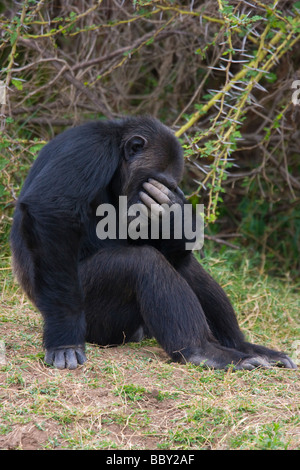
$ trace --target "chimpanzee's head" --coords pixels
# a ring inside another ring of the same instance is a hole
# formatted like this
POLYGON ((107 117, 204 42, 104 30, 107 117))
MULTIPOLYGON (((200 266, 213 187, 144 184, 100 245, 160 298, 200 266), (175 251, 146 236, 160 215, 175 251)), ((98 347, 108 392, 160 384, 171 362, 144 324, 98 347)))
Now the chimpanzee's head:
POLYGON ((131 118, 124 121, 124 130, 122 138, 121 147, 123 157, 120 169, 121 190, 123 195, 127 195, 129 204, 137 202, 139 192, 142 188, 142 184, 150 178, 156 179, 166 185, 169 189, 174 190, 182 178, 184 164, 183 153, 180 143, 169 128, 156 119, 149 117, 137 118, 131 118))

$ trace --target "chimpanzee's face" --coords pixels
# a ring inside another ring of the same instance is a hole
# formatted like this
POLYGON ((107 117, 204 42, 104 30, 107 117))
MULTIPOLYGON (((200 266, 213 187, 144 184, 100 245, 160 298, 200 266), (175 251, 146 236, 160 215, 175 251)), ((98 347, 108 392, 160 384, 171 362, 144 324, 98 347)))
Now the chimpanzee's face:
POLYGON ((172 190, 176 188, 182 177, 184 163, 183 158, 183 151, 178 141, 172 133, 170 129, 155 120, 151 119, 151 126, 147 120, 140 122, 138 126, 131 130, 124 136, 123 141, 124 157, 120 169, 120 175, 122 191, 122 195, 127 195, 129 204, 137 202, 143 184, 150 178, 154 179, 162 183, 172 190))

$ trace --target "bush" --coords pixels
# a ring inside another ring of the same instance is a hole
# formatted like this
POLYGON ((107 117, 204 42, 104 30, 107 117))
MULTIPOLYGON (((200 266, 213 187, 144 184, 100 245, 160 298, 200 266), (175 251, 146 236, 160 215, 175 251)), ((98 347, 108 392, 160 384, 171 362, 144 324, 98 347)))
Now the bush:
POLYGON ((209 237, 227 244, 229 237, 236 244, 246 245, 261 255, 261 267, 279 273, 287 271, 296 276, 300 269, 300 242, 299 111, 297 82, 299 78, 300 2, 281 1, 276 3, 253 1, 179 1, 147 0, 88 2, 43 2, 27 0, 22 2, 5 2, 0 21, 2 40, 0 55, 2 88, 1 161, 0 201, 2 212, 1 243, 6 245, 13 206, 29 166, 43 143, 66 127, 91 119, 116 118, 125 114, 152 114, 171 126, 181 140, 185 150, 186 170, 183 185, 193 203, 205 202, 209 237))

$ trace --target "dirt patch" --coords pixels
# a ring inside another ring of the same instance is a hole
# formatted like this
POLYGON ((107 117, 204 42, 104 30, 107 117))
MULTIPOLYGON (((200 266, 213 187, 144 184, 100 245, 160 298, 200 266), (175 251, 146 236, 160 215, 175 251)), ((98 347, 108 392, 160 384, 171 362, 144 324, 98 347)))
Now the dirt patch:
POLYGON ((47 431, 45 430, 38 429, 35 424, 30 423, 30 424, 19 426, 21 425, 16 425, 11 432, 4 436, 0 437, 0 449, 12 450, 16 449, 23 450, 35 450, 41 448, 48 439, 50 433, 53 434, 53 430, 48 429, 47 431))

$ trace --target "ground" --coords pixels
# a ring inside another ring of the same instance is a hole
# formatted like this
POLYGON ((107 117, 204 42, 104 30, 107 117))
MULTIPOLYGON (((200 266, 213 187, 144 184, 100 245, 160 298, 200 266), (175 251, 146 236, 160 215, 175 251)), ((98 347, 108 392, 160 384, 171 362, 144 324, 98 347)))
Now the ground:
MULTIPOLYGON (((102 348, 87 344, 88 362, 74 371, 59 371, 45 365, 43 361, 42 336, 42 322, 40 316, 12 280, 5 272, 1 299, 0 325, 1 329, 0 339, 5 347, 5 364, 0 365, 0 449, 189 449, 300 449, 299 402, 299 370, 275 369, 247 371, 216 371, 190 365, 172 363, 166 354, 153 339, 137 344, 133 343, 116 348, 102 348)), ((248 283, 246 292, 238 288, 241 297, 236 300, 245 313, 239 313, 239 319, 250 340, 293 353, 291 344, 296 338, 299 296, 290 292, 285 300, 277 285, 258 287, 257 280, 252 293, 248 283), (267 303, 271 314, 264 313, 267 303)))

